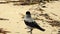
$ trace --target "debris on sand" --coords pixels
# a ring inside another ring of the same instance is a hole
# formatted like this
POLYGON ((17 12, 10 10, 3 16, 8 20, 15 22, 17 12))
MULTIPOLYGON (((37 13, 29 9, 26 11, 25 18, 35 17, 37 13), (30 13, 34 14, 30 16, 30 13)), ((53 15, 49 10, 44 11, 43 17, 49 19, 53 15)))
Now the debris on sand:
POLYGON ((0 20, 8 20, 10 19, 0 18, 0 20))

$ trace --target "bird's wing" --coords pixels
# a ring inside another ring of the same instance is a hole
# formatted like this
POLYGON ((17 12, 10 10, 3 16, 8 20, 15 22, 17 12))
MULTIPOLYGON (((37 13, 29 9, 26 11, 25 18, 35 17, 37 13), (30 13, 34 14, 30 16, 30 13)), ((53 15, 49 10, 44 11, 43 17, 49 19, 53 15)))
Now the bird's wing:
POLYGON ((36 28, 38 26, 40 26, 34 21, 28 21, 24 20, 25 24, 31 27, 36 28))
POLYGON ((25 24, 30 27, 39 29, 39 30, 44 31, 46 30, 42 28, 34 21, 31 22, 27 21, 24 20, 25 24))
POLYGON ((32 22, 30 22, 29 25, 34 28, 39 28, 40 26, 34 21, 32 22))
POLYGON ((31 23, 32 25, 32 27, 36 28, 42 31, 44 31, 46 30, 41 27, 40 27, 35 21, 31 23))

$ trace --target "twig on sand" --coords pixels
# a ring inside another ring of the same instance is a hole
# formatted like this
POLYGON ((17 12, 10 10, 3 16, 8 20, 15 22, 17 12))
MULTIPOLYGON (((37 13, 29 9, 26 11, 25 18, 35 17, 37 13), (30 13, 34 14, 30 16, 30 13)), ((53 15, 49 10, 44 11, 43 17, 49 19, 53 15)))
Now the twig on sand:
POLYGON ((8 20, 10 19, 0 18, 0 20, 8 20))
POLYGON ((12 33, 10 31, 6 31, 2 29, 4 28, 0 28, 0 33, 7 34, 8 33, 12 33))

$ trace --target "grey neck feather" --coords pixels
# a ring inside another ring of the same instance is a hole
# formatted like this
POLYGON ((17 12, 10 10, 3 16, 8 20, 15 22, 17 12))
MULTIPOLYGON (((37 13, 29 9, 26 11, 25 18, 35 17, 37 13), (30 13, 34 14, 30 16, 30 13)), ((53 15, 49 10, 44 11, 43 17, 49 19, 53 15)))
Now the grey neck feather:
POLYGON ((27 18, 31 18, 31 15, 26 15, 27 18))
POLYGON ((32 20, 31 15, 26 15, 24 20, 29 22, 33 22, 33 18, 32 20))

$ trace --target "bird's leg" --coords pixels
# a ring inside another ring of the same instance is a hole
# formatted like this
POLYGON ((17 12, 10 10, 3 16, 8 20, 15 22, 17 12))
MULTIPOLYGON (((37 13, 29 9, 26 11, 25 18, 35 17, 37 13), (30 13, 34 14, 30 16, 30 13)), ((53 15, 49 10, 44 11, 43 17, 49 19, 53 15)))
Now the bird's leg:
POLYGON ((25 28, 26 29, 30 29, 30 31, 26 31, 31 34, 32 34, 32 32, 33 28, 29 27, 25 28))
POLYGON ((27 32, 30 32, 32 34, 32 30, 34 29, 29 29, 31 30, 27 32))
POLYGON ((30 34, 32 34, 32 30, 33 30, 32 28, 30 34))

